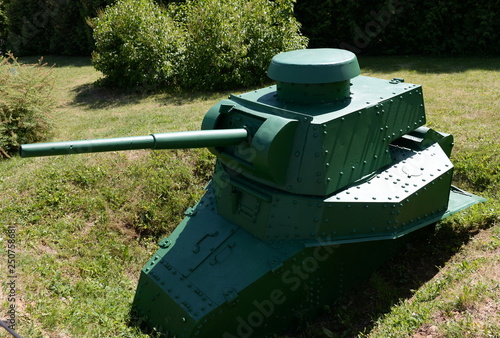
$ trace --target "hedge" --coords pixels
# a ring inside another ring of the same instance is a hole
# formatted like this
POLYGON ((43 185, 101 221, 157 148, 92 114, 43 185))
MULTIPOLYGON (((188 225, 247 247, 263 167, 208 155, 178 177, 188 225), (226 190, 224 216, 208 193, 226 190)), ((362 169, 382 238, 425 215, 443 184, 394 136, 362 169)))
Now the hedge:
POLYGON ((310 47, 329 47, 349 49, 359 54, 414 54, 447 55, 469 54, 482 55, 500 55, 499 37, 500 25, 500 17, 498 9, 498 0, 471 1, 442 0, 438 1, 430 0, 366 0, 362 1, 342 0, 329 1, 315 0, 298 0, 296 7, 296 17, 302 24, 302 33, 310 38, 310 47))
POLYGON ((5 41, 4 49, 14 52, 17 56, 30 55, 60 54, 65 55, 89 55, 93 48, 92 30, 87 23, 87 18, 95 16, 98 9, 115 2, 115 0, 6 0, 5 5, 5 12, 7 23, 7 31, 4 37, 5 41))

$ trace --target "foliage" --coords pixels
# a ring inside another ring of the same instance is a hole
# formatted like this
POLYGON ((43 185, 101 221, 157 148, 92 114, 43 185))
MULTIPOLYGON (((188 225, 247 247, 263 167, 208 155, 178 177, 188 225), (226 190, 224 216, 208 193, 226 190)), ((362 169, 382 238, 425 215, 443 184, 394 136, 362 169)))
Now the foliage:
POLYGON ((113 3, 116 0, 94 0, 88 1, 80 0, 76 1, 70 0, 9 0, 6 5, 6 14, 8 21, 7 47, 17 55, 61 54, 66 55, 89 55, 93 47, 92 31, 86 22, 86 18, 95 16, 97 9, 113 3))
POLYGON ((124 0, 107 9, 92 21, 96 46, 93 58, 96 68, 104 73, 107 84, 127 88, 141 86, 148 89, 176 84, 184 88, 208 90, 259 84, 266 80, 265 71, 272 56, 282 51, 305 47, 306 39, 298 34, 299 25, 293 18, 293 1, 283 0, 272 2, 265 0, 254 1, 204 0, 169 4, 167 12, 150 0, 133 1, 124 0))
POLYGON ((265 0, 252 1, 242 0, 202 0, 194 1, 190 0, 174 9, 177 14, 177 20, 182 22, 186 33, 185 52, 182 62, 179 66, 179 81, 184 88, 207 89, 218 89, 261 84, 267 80, 266 71, 272 56, 283 51, 305 48, 308 40, 299 34, 299 23, 293 18, 293 11, 294 1, 288 0, 269 1, 265 0))
POLYGON ((34 65, 22 65, 11 55, 7 57, 2 57, 0 63, 0 157, 8 157, 17 150, 20 144, 42 141, 47 137, 51 129, 51 124, 49 118, 49 113, 55 107, 55 102, 51 96, 53 85, 51 70, 47 70, 41 62, 34 65))
MULTIPOLYGON (((488 0, 479 2, 470 0, 459 1, 447 0, 440 1, 422 0, 401 1, 397 0, 366 0, 362 1, 342 0, 297 0, 294 13, 297 21, 301 23, 303 34, 309 38, 311 47, 338 47, 350 49, 358 53, 383 54, 430 54, 434 55, 455 54, 499 55, 500 46, 497 42, 500 22, 497 0, 488 0)), ((115 4, 117 0, 0 0, 0 40, 6 40, 6 48, 13 51, 18 55, 38 55, 42 54, 89 55, 93 48, 92 30, 86 23, 87 18, 96 16, 97 10, 115 4), (8 33, 7 37, 2 37, 2 28, 6 28, 8 33)), ((245 12, 245 7, 252 6, 259 7, 261 3, 267 2, 270 6, 279 7, 292 1, 242 1, 238 0, 227 20, 233 20, 241 12, 251 16, 263 15, 263 19, 269 12, 245 12)), ((154 0, 160 5, 183 4, 185 0, 154 0)), ((199 2, 198 6, 209 8, 214 1, 191 1, 186 2, 199 2)), ((220 1, 220 8, 212 12, 216 17, 229 1, 220 1)), ((208 13, 199 12, 203 17, 208 13)), ((237 41, 239 37, 231 36, 237 41)))
POLYGON ((295 15, 297 19, 301 24, 301 30, 303 34, 309 38, 309 45, 311 48, 326 47, 338 47, 339 42, 351 35, 349 24, 355 20, 351 9, 352 6, 350 1, 301 0, 297 0, 295 8, 295 15))
POLYGON ((2 52, 4 51, 6 34, 7 24, 7 18, 5 12, 5 3, 2 1, 0 1, 0 51, 2 52))
POLYGON ((182 49, 183 38, 173 21, 160 6, 149 0, 120 0, 113 6, 109 7, 96 18, 90 21, 94 29, 95 47, 92 57, 95 68, 103 72, 106 77, 106 83, 112 86, 127 88, 140 86, 146 89, 153 89, 157 87, 167 87, 172 80, 176 60, 182 49))
POLYGON ((349 49, 357 53, 384 54, 427 54, 438 55, 461 54, 500 54, 500 46, 497 42, 500 22, 497 0, 489 0, 480 2, 469 0, 460 1, 446 0, 441 1, 421 0, 398 1, 394 0, 367 0, 363 1, 339 0, 322 1, 314 0, 297 0, 296 16, 303 26, 303 33, 310 38, 310 46, 315 47, 339 47, 349 49))

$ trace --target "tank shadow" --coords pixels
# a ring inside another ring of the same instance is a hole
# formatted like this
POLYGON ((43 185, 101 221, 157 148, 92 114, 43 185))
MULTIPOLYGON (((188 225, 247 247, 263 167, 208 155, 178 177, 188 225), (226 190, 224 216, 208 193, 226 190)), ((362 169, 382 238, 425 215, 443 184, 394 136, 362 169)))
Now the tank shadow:
POLYGON ((391 259, 366 280, 355 286, 343 296, 324 309, 313 321, 302 323, 280 336, 280 338, 291 337, 297 338, 324 337, 323 327, 332 332, 333 337, 358 337, 359 333, 368 334, 374 327, 376 321, 391 310, 391 307, 403 300, 411 298, 414 292, 437 274, 442 266, 465 244, 479 231, 471 231, 464 228, 459 231, 452 228, 450 224, 444 223, 437 227, 433 225, 420 230, 413 240, 397 255, 391 259))

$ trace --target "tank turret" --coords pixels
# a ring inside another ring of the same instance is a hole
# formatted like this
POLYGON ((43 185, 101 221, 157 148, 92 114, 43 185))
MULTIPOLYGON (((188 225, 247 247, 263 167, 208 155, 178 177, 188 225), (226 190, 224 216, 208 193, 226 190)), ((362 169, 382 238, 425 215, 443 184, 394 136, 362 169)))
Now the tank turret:
POLYGON ((169 237, 161 240, 157 252, 142 269, 133 305, 133 312, 158 331, 177 337, 264 337, 312 315, 382 264, 418 230, 483 200, 451 185, 453 166, 449 159, 453 144, 451 135, 427 128, 422 87, 399 79, 386 80, 361 76, 356 56, 351 52, 335 49, 305 49, 278 54, 272 59, 268 72, 275 85, 228 98, 219 102, 207 112, 199 132, 186 132, 102 140, 50 143, 21 146, 21 155, 25 157, 147 148, 154 149, 208 147, 217 158, 213 177, 200 201, 185 212, 186 216, 169 237))

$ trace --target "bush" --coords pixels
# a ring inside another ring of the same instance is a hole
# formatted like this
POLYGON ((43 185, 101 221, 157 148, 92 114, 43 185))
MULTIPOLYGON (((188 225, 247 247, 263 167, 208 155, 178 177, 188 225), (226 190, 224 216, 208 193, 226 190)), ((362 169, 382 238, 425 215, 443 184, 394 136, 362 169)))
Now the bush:
POLYGON ((95 50, 92 54, 92 60, 96 69, 101 71, 106 77, 105 83, 111 86, 126 88, 130 88, 139 86, 145 89, 153 89, 168 86, 172 81, 177 57, 182 52, 183 38, 173 21, 160 6, 149 0, 120 0, 113 6, 108 7, 90 22, 94 28, 95 50))
POLYGON ((51 128, 49 113, 55 106, 55 101, 51 95, 53 87, 53 79, 51 75, 51 69, 47 69, 41 62, 34 65, 22 65, 11 55, 0 59, 0 158, 9 157, 18 150, 20 144, 37 142, 45 140, 49 135, 51 128))
POLYGON ((278 0, 274 1, 262 0, 249 1, 245 0, 190 0, 185 3, 175 6, 171 6, 177 14, 176 19, 183 24, 186 34, 185 51, 183 61, 179 66, 179 79, 181 86, 186 88, 205 89, 220 89, 238 86, 251 86, 261 84, 267 80, 266 71, 272 57, 277 53, 290 50, 305 48, 308 40, 299 34, 299 23, 293 18, 293 6, 295 1, 289 0, 278 0))
POLYGON ((95 68, 103 72, 109 85, 126 88, 141 86, 147 89, 163 88, 173 84, 187 89, 208 90, 260 84, 266 80, 266 70, 273 55, 283 51, 302 48, 306 45, 306 39, 299 34, 299 25, 293 17, 293 0, 278 0, 273 2, 265 0, 248 1, 244 0, 208 0, 188 1, 184 3, 170 3, 166 10, 149 0, 134 1, 122 0, 107 9, 92 21, 96 46, 93 58, 95 68))

